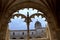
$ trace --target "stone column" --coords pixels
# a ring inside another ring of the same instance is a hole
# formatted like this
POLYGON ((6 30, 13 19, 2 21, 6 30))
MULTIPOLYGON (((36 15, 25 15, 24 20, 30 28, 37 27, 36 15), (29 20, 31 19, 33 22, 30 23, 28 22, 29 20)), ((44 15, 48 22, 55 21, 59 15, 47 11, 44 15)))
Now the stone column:
POLYGON ((1 25, 0 34, 0 40, 5 40, 6 34, 7 27, 6 24, 2 24, 4 25, 1 25))
POLYGON ((0 40, 5 40, 6 38, 7 27, 8 23, 7 25, 7 20, 4 18, 2 18, 0 22, 0 40))
POLYGON ((50 35, 50 40, 57 40, 56 37, 56 28, 54 27, 56 27, 54 23, 54 21, 49 19, 48 23, 49 25, 50 32, 51 36, 50 35), (53 21, 53 22, 52 23, 52 21, 53 21))
POLYGON ((46 17, 48 24, 51 36, 50 34, 50 40, 57 40, 56 35, 56 30, 57 24, 56 19, 54 15, 54 11, 53 13, 49 8, 47 11, 46 9, 46 17))
POLYGON ((29 34, 29 23, 27 23, 27 40, 29 40, 30 35, 29 34))
POLYGON ((9 29, 7 28, 6 34, 6 38, 4 39, 9 40, 10 39, 9 34, 9 29))
POLYGON ((57 40, 60 40, 60 29, 58 29, 57 28, 56 33, 57 40))

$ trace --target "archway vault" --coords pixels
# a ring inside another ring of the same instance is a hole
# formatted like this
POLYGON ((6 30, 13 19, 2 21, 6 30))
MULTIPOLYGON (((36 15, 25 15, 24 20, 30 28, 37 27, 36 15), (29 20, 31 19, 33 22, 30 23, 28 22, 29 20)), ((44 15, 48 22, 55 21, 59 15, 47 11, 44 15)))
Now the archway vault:
MULTIPOLYGON (((54 33, 52 33, 53 31, 56 32, 54 31, 57 26, 57 25, 56 25, 57 21, 55 20, 54 14, 53 14, 54 12, 52 12, 52 10, 50 8, 49 4, 47 3, 47 1, 40 1, 40 0, 31 0, 29 1, 29 0, 24 1, 24 0, 20 1, 19 0, 16 0, 14 1, 14 0, 13 1, 9 1, 7 4, 4 10, 3 14, 4 16, 3 15, 1 19, 3 19, 1 20, 3 23, 2 24, 3 24, 4 22, 6 23, 7 22, 9 21, 10 18, 11 18, 12 14, 14 12, 16 11, 23 8, 33 8, 38 10, 44 13, 47 19, 49 25, 50 31, 51 31, 51 35, 53 35, 54 33), (4 20, 4 22, 2 20, 4 20), (6 18, 8 18, 6 19, 6 18), (7 20, 7 21, 6 21, 7 20), (5 21, 6 21, 6 22, 5 21), (54 26, 53 26, 54 25, 54 26), (53 29, 54 29, 54 30, 53 29), (53 30, 53 31, 52 31, 53 30)), ((55 37, 54 36, 51 36, 52 39, 51 40, 54 40, 55 37)), ((2 27, 2 26, 1 26, 2 27)), ((7 28, 7 27, 6 27, 7 28)))
MULTIPOLYGON (((29 2, 28 0, 19 2, 17 1, 17 3, 16 2, 12 3, 12 5, 10 5, 10 7, 8 7, 8 9, 7 9, 8 12, 6 14, 6 16, 10 18, 13 12, 18 11, 19 9, 22 9, 22 8, 33 8, 36 9, 44 13, 45 16, 46 16, 47 20, 50 23, 54 22, 55 24, 56 20, 55 20, 55 17, 54 17, 55 15, 54 15, 54 12, 52 12, 51 8, 49 7, 49 5, 48 5, 47 1, 44 2, 44 1, 42 2, 42 1, 38 1, 36 0, 36 1, 32 1, 30 0, 29 2), (55 20, 55 23, 54 20, 55 20), (46 3, 44 4, 44 3, 46 3), (37 2, 36 1, 37 1, 37 2)), ((54 27, 56 27, 55 25, 54 27)))

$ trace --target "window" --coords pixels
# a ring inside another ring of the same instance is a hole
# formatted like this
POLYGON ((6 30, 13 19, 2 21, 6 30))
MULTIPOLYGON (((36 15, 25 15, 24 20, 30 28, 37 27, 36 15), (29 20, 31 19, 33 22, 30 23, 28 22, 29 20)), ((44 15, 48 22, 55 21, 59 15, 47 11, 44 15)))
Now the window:
POLYGON ((33 36, 33 31, 32 34, 33 36))
POLYGON ((15 35, 15 32, 13 32, 13 35, 15 35))
MULTIPOLYGON (((21 9, 16 12, 13 13, 12 17, 13 16, 11 19, 11 20, 10 20, 11 22, 9 23, 9 28, 11 32, 12 30, 14 30, 18 32, 17 34, 19 33, 18 37, 19 37, 19 39, 24 39, 24 37, 23 36, 27 36, 27 35, 25 35, 25 32, 24 31, 26 31, 28 35, 29 34, 29 37, 30 39, 36 37, 36 38, 43 38, 43 37, 39 36, 40 34, 38 34, 39 32, 42 33, 40 32, 41 30, 39 28, 40 27, 40 24, 37 24, 38 27, 37 30, 35 30, 36 28, 35 28, 35 23, 38 20, 41 24, 42 27, 45 28, 47 24, 46 18, 44 16, 42 16, 44 14, 36 9, 33 9, 33 8, 24 8, 24 9, 21 9), (29 24, 29 31, 33 30, 32 31, 35 31, 35 32, 32 32, 32 34, 31 34, 32 36, 30 36, 30 34, 27 31, 28 31, 27 29, 27 22, 26 22, 27 18, 29 19, 30 18, 29 22, 30 21, 30 24, 29 24), (21 33, 21 36, 19 37, 20 34, 21 33), (27 17, 28 14, 30 15, 27 17), (40 14, 42 14, 40 15, 40 14), (38 14, 39 14, 39 15, 38 14), (30 20, 31 20, 31 21, 30 20), (36 31, 37 31, 37 32, 36 31), (22 33, 21 32, 22 32, 22 33), (36 33, 35 32, 36 32, 36 33), (38 34, 38 35, 37 34, 38 34), (37 35, 37 36, 36 36, 37 35)), ((13 32, 13 35, 16 35, 15 32, 13 32)), ((13 39, 16 39, 16 37, 12 37, 13 39)), ((43 32, 43 31, 42 32, 43 32)))
POLYGON ((22 35, 24 35, 24 32, 22 32, 22 35))

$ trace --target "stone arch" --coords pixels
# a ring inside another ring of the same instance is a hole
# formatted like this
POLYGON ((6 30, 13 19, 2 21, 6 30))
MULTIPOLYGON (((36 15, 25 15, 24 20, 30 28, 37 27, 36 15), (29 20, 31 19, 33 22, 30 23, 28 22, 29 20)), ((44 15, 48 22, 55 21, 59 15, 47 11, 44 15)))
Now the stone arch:
MULTIPOLYGON (((56 25, 56 21, 55 18, 53 14, 54 12, 51 11, 50 7, 47 7, 46 5, 31 1, 25 1, 20 3, 17 3, 10 5, 10 7, 6 10, 5 18, 8 18, 8 19, 4 19, 8 21, 4 21, 5 22, 9 21, 10 18, 13 12, 17 11, 18 10, 23 8, 34 8, 44 13, 47 19, 49 25, 50 30, 52 32, 54 31, 57 25, 56 25), (53 26, 54 25, 54 26, 53 26), (54 30, 53 29, 54 29, 54 30), (53 30, 53 31, 52 31, 53 30)), ((52 40, 54 40, 54 37, 53 36, 51 36, 52 40)), ((53 35, 53 33, 50 34, 53 35)), ((7 28, 7 27, 6 27, 7 28)))

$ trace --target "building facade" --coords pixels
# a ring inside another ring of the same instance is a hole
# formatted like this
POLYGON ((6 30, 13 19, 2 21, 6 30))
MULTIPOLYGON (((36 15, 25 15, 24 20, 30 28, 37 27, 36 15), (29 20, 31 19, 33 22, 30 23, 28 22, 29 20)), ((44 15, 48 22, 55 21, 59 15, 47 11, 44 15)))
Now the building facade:
MULTIPOLYGON (((46 38, 47 37, 46 33, 46 29, 42 27, 40 22, 38 21, 36 21, 35 25, 35 29, 29 30, 29 37, 32 38, 46 38)), ((24 39, 25 38, 26 40, 27 36, 27 30, 10 30, 10 39, 24 39)))

